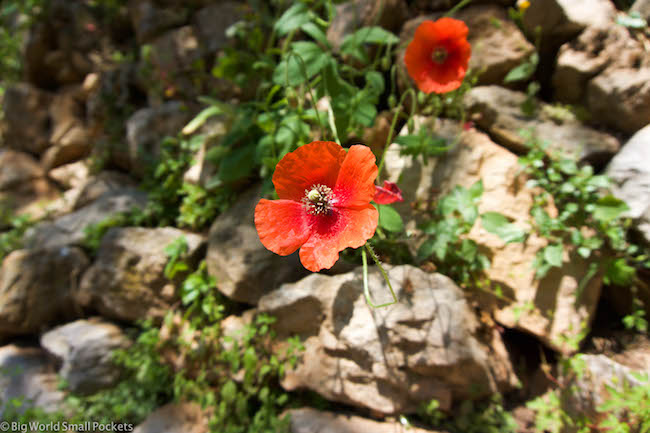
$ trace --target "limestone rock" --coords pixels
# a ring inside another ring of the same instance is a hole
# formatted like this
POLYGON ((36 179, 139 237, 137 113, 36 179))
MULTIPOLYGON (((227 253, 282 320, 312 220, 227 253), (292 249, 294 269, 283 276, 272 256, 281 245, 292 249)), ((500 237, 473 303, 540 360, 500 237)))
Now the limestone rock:
POLYGON ((148 165, 155 163, 160 156, 161 148, 160 149, 161 140, 166 136, 175 136, 186 123, 190 120, 191 116, 184 104, 179 101, 171 101, 157 107, 144 108, 137 111, 127 120, 126 129, 128 146, 129 168, 132 173, 142 177, 148 165))
MULTIPOLYGON (((546 246, 547 240, 530 235, 525 243, 504 244, 496 235, 488 233, 477 220, 469 235, 490 258, 491 264, 485 275, 491 282, 500 286, 506 296, 516 301, 509 305, 486 305, 485 308, 494 308, 495 319, 507 327, 514 327, 535 335, 551 347, 565 353, 571 352, 571 348, 557 338, 561 335, 576 336, 581 330, 581 322, 590 323, 594 316, 601 289, 601 277, 597 276, 591 279, 577 300, 578 285, 588 271, 588 263, 578 257, 565 255, 562 267, 551 272, 542 280, 535 279, 535 271, 532 265, 537 251, 546 246), (535 307, 531 310, 522 309, 526 303, 535 307)), ((399 146, 394 144, 388 150, 386 164, 389 180, 398 183, 404 193, 405 203, 395 206, 407 222, 418 218, 407 202, 416 201, 427 203, 450 192, 457 185, 468 187, 481 179, 485 188, 479 206, 479 213, 491 211, 502 213, 521 228, 527 227, 534 198, 538 191, 527 189, 516 155, 492 142, 487 135, 475 131, 447 134, 444 128, 433 127, 421 118, 416 123, 416 128, 430 128, 449 140, 459 139, 453 149, 427 166, 419 159, 399 155, 399 146)))
POLYGON ((8 190, 21 184, 44 177, 44 172, 36 160, 28 154, 11 150, 0 150, 0 167, 3 167, 0 171, 0 191, 8 190))
POLYGON ((171 403, 159 408, 149 415, 145 421, 136 427, 133 431, 135 433, 207 433, 209 430, 208 423, 209 417, 201 408, 197 403, 171 403))
POLYGON ((25 403, 21 409, 25 409, 29 407, 37 407, 49 411, 55 411, 60 408, 65 394, 57 389, 58 380, 54 366, 48 359, 47 355, 42 349, 35 347, 23 347, 11 344, 0 348, 0 419, 4 419, 3 414, 5 410, 4 404, 9 400, 15 398, 24 398, 25 403))
MULTIPOLYGON (((480 330, 478 320, 464 298, 462 291, 448 278, 439 274, 429 274, 415 267, 407 265, 389 268, 388 274, 400 303, 384 308, 372 309, 366 303, 363 293, 362 272, 360 268, 348 273, 332 276, 313 274, 295 283, 288 283, 259 299, 258 310, 278 317, 274 326, 280 337, 296 333, 304 340, 305 352, 294 370, 288 372, 282 381, 284 389, 309 388, 330 400, 370 409, 384 414, 413 413, 419 404, 436 398, 444 409, 449 409, 453 401, 475 398, 511 388, 516 379, 502 341, 496 331, 480 330)), ((390 295, 386 284, 378 270, 373 268, 369 273, 369 286, 375 302, 385 302, 390 295)))
POLYGON ((611 68, 599 75, 590 82, 587 89, 587 105, 594 121, 599 122, 627 133, 633 133, 645 126, 650 119, 650 55, 647 55, 647 66, 640 68, 611 68))
POLYGON ((205 7, 196 12, 193 18, 195 25, 197 37, 199 41, 204 55, 207 54, 215 54, 225 46, 228 41, 226 34, 226 30, 242 18, 245 8, 241 2, 225 0, 205 7))
MULTIPOLYGON (((303 408, 286 411, 290 418, 290 433, 365 433, 369 432, 376 433, 393 433, 402 431, 403 426, 396 422, 380 422, 352 415, 346 415, 325 411, 321 411, 311 408, 303 408)), ((436 432, 415 427, 407 428, 409 433, 436 433, 436 432)))
POLYGON ((134 190, 136 186, 134 181, 123 173, 107 170, 85 179, 77 186, 66 191, 60 199, 48 206, 48 209, 53 216, 60 216, 68 214, 90 204, 105 195, 118 194, 130 188, 134 190))
POLYGON ((163 34, 152 41, 151 60, 157 72, 157 77, 165 87, 172 89, 176 92, 180 92, 184 96, 194 95, 196 90, 191 76, 193 65, 201 56, 199 40, 193 26, 187 25, 163 34))
POLYGON ((186 19, 186 15, 181 8, 168 8, 162 7, 154 1, 148 0, 132 0, 128 2, 129 11, 129 15, 139 43, 144 43, 148 42, 166 30, 182 25, 186 19))
POLYGON ((615 137, 585 126, 567 110, 558 110, 548 104, 537 101, 538 111, 533 117, 526 117, 522 111, 521 106, 528 97, 523 93, 496 86, 481 86, 474 88, 467 93, 464 102, 466 108, 479 127, 485 130, 500 144, 516 152, 527 152, 524 138, 519 134, 523 130, 533 130, 538 138, 549 143, 549 150, 559 150, 568 157, 592 163, 601 163, 608 160, 620 149, 620 143, 615 137))
MULTIPOLYGON (((478 79, 478 84, 501 84, 510 70, 523 62, 534 50, 534 46, 528 41, 517 27, 508 17, 504 8, 494 5, 478 5, 465 8, 458 12, 456 17, 466 23, 469 29, 468 40, 472 48, 472 53, 468 66, 473 70, 481 72, 478 79)), ((405 23, 400 35, 402 44, 408 43, 413 37, 418 26, 425 20, 438 20, 439 14, 414 18, 405 23)), ((405 47, 398 53, 397 64, 406 72, 404 57, 405 47)))
POLYGON ((327 32, 327 39, 336 51, 338 50, 346 36, 350 35, 361 27, 377 25, 393 32, 397 32, 407 17, 408 9, 405 0, 386 0, 379 2, 372 0, 350 0, 336 6, 336 11, 335 16, 327 32))
POLYGON ((237 203, 216 219, 210 230, 206 261, 209 273, 218 280, 218 289, 227 296, 237 301, 255 305, 260 297, 285 282, 294 281, 308 273, 300 263, 297 252, 289 256, 283 257, 269 251, 260 242, 254 223, 254 210, 261 197, 260 188, 254 187, 243 194, 237 203))
POLYGON ((44 248, 14 251, 4 258, 0 275, 0 336, 21 335, 35 333, 58 321, 78 316, 80 312, 73 301, 73 293, 83 272, 90 263, 84 253, 78 248, 65 246, 58 248, 44 248))
POLYGON ((63 362, 58 373, 67 383, 70 390, 76 393, 89 394, 113 385, 118 380, 120 372, 112 360, 112 350, 127 348, 129 341, 118 326, 98 318, 92 318, 88 320, 78 320, 55 328, 42 335, 40 341, 42 347, 63 362))
POLYGON ((622 55, 629 54, 636 44, 628 30, 620 26, 610 26, 605 28, 599 27, 589 27, 577 38, 562 45, 558 53, 556 66, 552 79, 555 97, 560 101, 573 104, 584 103, 588 82, 613 63, 618 63, 622 55))
POLYGON ((114 192, 109 191, 90 204, 74 212, 55 219, 56 220, 41 222, 26 233, 26 246, 31 247, 43 246, 50 247, 69 245, 80 245, 85 237, 85 230, 89 225, 96 224, 113 215, 130 211, 134 208, 144 208, 147 198, 146 194, 136 189, 126 188, 114 192))
POLYGON ((52 125, 52 131, 49 138, 50 145, 43 155, 41 161, 46 170, 79 160, 90 152, 91 146, 91 138, 85 124, 85 94, 81 86, 73 86, 55 94, 49 108, 52 125))
POLYGON ((650 22, 650 0, 636 0, 630 9, 630 12, 636 12, 640 14, 647 22, 650 22))
POLYGON ((80 186, 89 176, 89 163, 84 160, 62 165, 49 171, 48 176, 63 187, 65 189, 71 189, 80 186))
POLYGON ((609 0, 540 0, 531 2, 523 17, 523 23, 527 33, 534 35, 536 27, 541 27, 542 37, 548 39, 562 43, 567 41, 576 36, 586 28, 590 26, 605 27, 614 22, 616 11, 614 4, 609 0))
POLYGON ((607 168, 606 173, 615 184, 614 193, 617 197, 625 201, 630 208, 627 214, 635 220, 637 227, 643 236, 646 242, 650 244, 650 166, 648 162, 650 158, 650 124, 640 130, 625 144, 621 150, 612 160, 607 168))
MULTIPOLYGON (((164 248, 183 235, 187 242, 187 261, 190 266, 198 261, 204 241, 202 236, 169 227, 152 229, 136 227, 128 228, 113 228, 108 231, 101 241, 96 260, 83 276, 77 298, 81 305, 94 308, 104 316, 120 320, 133 321, 149 317, 161 319, 171 307, 172 303, 178 299, 174 286, 164 275, 164 269, 169 260, 164 248)), ((179 273, 175 279, 180 279, 184 273, 179 273)))
POLYGON ((49 144, 50 124, 51 120, 48 108, 52 98, 52 94, 25 83, 20 83, 8 87, 4 93, 2 110, 4 114, 3 125, 4 123, 3 140, 5 145, 14 149, 38 155, 44 152, 49 144))
POLYGON ((582 374, 578 375, 568 373, 559 379, 566 385, 564 395, 562 400, 563 408, 570 416, 586 416, 595 423, 601 422, 606 415, 595 410, 610 398, 610 394, 606 387, 611 387, 622 393, 625 384, 630 388, 641 386, 642 382, 634 376, 634 373, 641 373, 650 374, 648 368, 640 370, 632 369, 613 360, 604 355, 595 355, 579 354, 583 367, 582 374))

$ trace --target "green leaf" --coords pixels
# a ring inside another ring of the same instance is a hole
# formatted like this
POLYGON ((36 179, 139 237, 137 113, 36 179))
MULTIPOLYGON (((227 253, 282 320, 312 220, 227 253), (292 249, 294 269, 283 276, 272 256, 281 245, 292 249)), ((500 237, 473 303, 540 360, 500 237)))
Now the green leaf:
POLYGON ((367 86, 370 87, 375 94, 379 95, 383 93, 385 88, 385 82, 382 74, 377 71, 368 71, 365 76, 366 80, 367 86))
POLYGON ((299 28, 313 19, 312 18, 312 14, 309 10, 306 4, 298 2, 294 5, 285 11, 275 24, 275 28, 278 34, 282 36, 290 32, 299 28))
POLYGON ((545 247, 543 251, 544 260, 550 265, 557 267, 561 267, 563 259, 563 244, 553 244, 545 247))
POLYGON ((217 177, 220 181, 226 183, 245 178, 250 174, 256 163, 255 159, 256 145, 253 143, 232 150, 228 155, 224 157, 220 164, 217 177))
POLYGON ((217 106, 211 106, 204 109, 198 114, 182 129, 182 133, 186 135, 190 135, 200 128, 210 117, 220 114, 223 112, 222 108, 217 106))
POLYGON ((354 33, 344 38, 340 49, 341 53, 354 57, 365 63, 368 61, 366 54, 363 47, 365 43, 384 44, 396 44, 400 39, 392 33, 380 27, 373 26, 375 27, 365 27, 358 30, 354 33))
POLYGON ((454 187, 451 192, 440 200, 440 207, 443 215, 450 215, 456 212, 460 213, 464 220, 472 226, 478 216, 478 209, 476 204, 481 195, 476 196, 480 190, 482 194, 482 182, 480 188, 475 184, 472 188, 472 191, 460 186, 454 187))
POLYGON ((299 28, 306 33, 313 38, 313 39, 327 47, 330 47, 329 41, 327 39, 326 35, 321 28, 311 21, 304 24, 299 28))
POLYGON ((389 205, 376 205, 378 209, 379 213, 379 226, 386 230, 393 232, 401 232, 404 228, 402 219, 398 212, 389 205))
POLYGON ((594 206, 593 217, 597 220, 603 223, 607 223, 617 219, 620 215, 630 209, 625 202, 617 198, 612 195, 608 195, 599 199, 594 206))
POLYGON ((352 117, 353 122, 356 122, 364 126, 368 127, 372 125, 377 114, 377 110, 375 105, 370 103, 364 102, 356 107, 356 110, 354 110, 352 117))
POLYGON ((435 245, 436 240, 431 238, 429 239, 428 239, 420 246, 418 250, 417 255, 420 259, 424 259, 432 255, 434 251, 435 245))
POLYGON ((625 258, 620 258, 610 262, 605 273, 604 280, 606 284, 612 284, 620 286, 625 286, 632 283, 636 274, 636 269, 633 267, 628 265, 625 258))
POLYGON ((305 41, 299 41, 291 44, 291 50, 278 65, 273 74, 273 81, 275 84, 295 86, 311 78, 321 71, 329 61, 331 57, 313 42, 305 41))
POLYGON ((529 79, 534 73, 536 69, 539 62, 539 58, 537 53, 533 53, 528 59, 518 66, 512 69, 506 76, 503 81, 506 83, 525 80, 529 79))
POLYGON ((481 215, 481 222, 483 227, 489 232, 498 236, 506 243, 519 242, 523 242, 525 235, 524 231, 512 223, 502 214, 495 212, 487 212, 481 215))
POLYGON ((648 24, 646 21, 638 12, 635 11, 628 14, 618 14, 616 19, 616 23, 625 27, 630 28, 637 29, 641 29, 646 28, 648 24))

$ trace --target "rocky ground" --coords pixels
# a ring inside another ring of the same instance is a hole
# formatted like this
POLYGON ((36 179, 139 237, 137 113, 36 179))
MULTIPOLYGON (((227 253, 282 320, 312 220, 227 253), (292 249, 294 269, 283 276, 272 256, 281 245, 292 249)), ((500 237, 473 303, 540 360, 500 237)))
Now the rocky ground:
MULTIPOLYGON (((67 392, 89 395, 114 385, 121 375, 111 361, 111 351, 132 344, 125 330, 144 318, 159 321, 180 304, 178 283, 187 272, 168 278, 169 244, 183 235, 187 243, 185 261, 192 270, 203 260, 219 291, 238 306, 239 316, 226 319, 237 329, 259 312, 274 316, 278 341, 299 335, 305 351, 279 382, 285 391, 311 390, 333 404, 330 412, 308 407, 290 410, 292 433, 398 431, 400 415, 412 416, 422 404, 437 399, 441 410, 453 412, 460 404, 500 394, 508 397, 521 431, 534 431, 532 410, 523 404, 562 383, 564 388, 575 384, 580 391, 561 403, 564 410, 598 419, 597 407, 607 398, 606 385, 640 384, 634 372, 650 373, 650 346, 644 336, 623 330, 619 317, 629 313, 626 288, 604 283, 602 274, 580 283, 595 259, 575 259, 566 254, 546 278, 536 278, 531 263, 549 240, 532 235, 526 243, 506 243, 477 224, 467 234, 491 260, 485 276, 507 290, 511 303, 468 295, 465 285, 417 264, 386 265, 400 303, 374 311, 365 304, 360 267, 340 263, 328 273, 310 274, 300 264, 296 254, 283 258, 265 249, 259 241, 252 216, 262 190, 259 182, 242 182, 235 202, 203 231, 164 227, 112 227, 89 250, 86 228, 133 209, 145 209, 151 197, 138 185, 147 180, 147 163, 161 157, 163 137, 176 136, 201 108, 196 97, 216 90, 227 100, 244 101, 248 89, 234 88, 213 77, 196 83, 196 64, 208 64, 230 44, 225 31, 245 14, 246 2, 132 0, 111 18, 94 16, 85 1, 51 0, 47 18, 29 27, 24 46, 24 80, 7 86, 2 98, 3 111, 0 156, 0 199, 10 204, 16 215, 30 215, 34 223, 25 234, 21 247, 5 255, 0 272, 0 371, 16 371, 0 378, 0 402, 23 396, 33 405, 51 411, 61 409, 67 392), (583 349, 584 374, 580 378, 563 371, 556 364, 583 349), (146 57, 114 63, 113 53, 133 45, 148 46, 146 57), (579 347, 571 343, 591 329, 579 347), (58 388, 59 377, 68 384, 64 391, 58 388)), ((386 171, 389 179, 398 183, 406 200, 394 205, 416 240, 420 215, 413 203, 425 202, 482 179, 484 190, 478 212, 498 211, 524 228, 538 191, 523 182, 518 157, 527 151, 520 130, 530 130, 580 164, 588 163, 613 178, 615 195, 628 203, 628 214, 641 245, 650 244, 650 41, 647 30, 635 30, 616 23, 622 6, 611 1, 532 0, 519 27, 508 15, 512 0, 474 1, 455 16, 468 24, 472 49, 471 68, 482 73, 462 101, 470 127, 456 120, 416 116, 415 130, 433 130, 457 143, 450 152, 428 161, 400 154, 397 142, 387 148, 386 171), (538 52, 538 78, 542 91, 536 95, 526 94, 526 82, 503 83, 505 76, 538 52), (588 122, 564 108, 564 103, 583 107, 589 115, 588 122), (533 116, 522 115, 521 106, 529 100, 538 108, 533 116)), ((333 47, 340 46, 342 37, 372 20, 408 42, 420 21, 439 17, 454 1, 354 0, 341 3, 326 35, 333 47)), ((207 431, 205 413, 196 403, 186 402, 162 405, 135 429, 139 432, 207 431)), ((204 186, 212 170, 202 147, 184 177, 187 183, 204 186)), ((371 267, 369 284, 376 300, 390 292, 378 271, 371 267)), ((636 0, 632 8, 650 21, 650 1, 636 0)), ((380 114, 370 132, 385 139, 386 120, 380 114)), ((217 121, 207 125, 218 138, 229 125, 217 121)), ((403 69, 402 53, 394 61, 403 69)), ((382 147, 380 138, 367 144, 382 147)))

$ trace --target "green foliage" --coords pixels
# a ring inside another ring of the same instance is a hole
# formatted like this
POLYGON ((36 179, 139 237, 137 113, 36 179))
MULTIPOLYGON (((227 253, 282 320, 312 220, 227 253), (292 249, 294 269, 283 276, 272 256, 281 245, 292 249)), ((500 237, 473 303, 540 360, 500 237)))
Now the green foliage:
MULTIPOLYGON (((548 241, 548 245, 538 252, 534 263, 537 278, 544 278, 552 268, 562 267, 566 253, 570 260, 573 255, 592 260, 594 265, 580 283, 580 292, 597 273, 601 272, 606 284, 635 287, 637 279, 637 269, 648 264, 648 253, 628 241, 629 221, 622 216, 629 209, 626 204, 609 193, 610 182, 606 176, 594 174, 593 168, 589 165, 580 166, 573 160, 553 152, 547 152, 547 147, 530 133, 526 133, 530 151, 520 159, 524 172, 529 176, 528 187, 541 189, 541 193, 535 195, 535 201, 530 211, 532 231, 548 241), (548 209, 553 206, 557 209, 557 216, 551 216, 548 209)), ((634 312, 623 321, 628 326, 633 326, 640 331, 648 328, 642 316, 642 309, 638 307, 641 301, 636 297, 634 312)))
POLYGON ((28 228, 32 226, 34 222, 30 218, 28 215, 15 216, 6 206, 0 206, 0 226, 2 231, 0 234, 0 262, 7 255, 14 250, 22 248, 24 235, 28 228))
POLYGON ((474 241, 466 237, 479 216, 478 207, 483 191, 483 185, 480 180, 469 188, 457 186, 447 195, 439 199, 431 218, 420 227, 427 236, 426 239, 419 249, 418 256, 422 259, 430 258, 434 263, 439 271, 463 285, 467 285, 478 277, 483 270, 489 268, 489 259, 479 251, 478 246, 474 241))
POLYGON ((466 400, 455 410, 452 417, 440 410, 438 401, 434 399, 420 407, 418 413, 423 420, 432 427, 455 433, 517 433, 517 424, 512 415, 504 409, 501 395, 495 393, 489 400, 478 402, 466 400))
POLYGON ((126 213, 116 213, 95 224, 91 224, 84 228, 84 238, 81 245, 93 255, 95 255, 101 243, 102 238, 111 227, 123 227, 128 225, 131 221, 130 214, 126 213))
POLYGON ((597 408, 598 411, 607 415, 605 419, 599 423, 599 427, 609 432, 622 433, 629 433, 633 432, 646 433, 650 432, 650 405, 647 404, 650 400, 650 382, 647 374, 634 373, 634 378, 640 383, 633 386, 625 380, 620 389, 612 386, 606 386, 609 395, 607 401, 597 408))
POLYGON ((23 39, 27 30, 40 15, 43 8, 43 0, 3 0, 0 4, 0 94, 6 83, 15 81, 21 78, 22 71, 22 53, 23 39))

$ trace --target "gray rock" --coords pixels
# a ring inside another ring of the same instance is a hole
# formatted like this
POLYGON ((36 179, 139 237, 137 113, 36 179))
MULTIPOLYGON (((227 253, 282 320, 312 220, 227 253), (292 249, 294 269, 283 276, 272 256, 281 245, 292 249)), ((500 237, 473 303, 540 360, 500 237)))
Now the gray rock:
MULTIPOLYGON (((299 409, 293 409, 286 412, 290 417, 290 433, 297 433, 390 433, 401 432, 404 428, 401 424, 395 421, 389 422, 380 422, 352 415, 347 415, 324 411, 320 411, 312 408, 303 408, 299 409)), ((431 430, 426 430, 414 427, 411 427, 406 430, 410 433, 437 433, 431 430)))
MULTIPOLYGON (((444 409, 449 409, 453 401, 475 398, 511 388, 515 383, 516 378, 501 339, 496 331, 481 332, 478 320, 464 298, 462 291, 448 278, 439 274, 429 274, 410 265, 388 268, 388 274, 400 303, 384 308, 372 309, 367 305, 363 295, 362 272, 360 268, 352 272, 334 276, 313 274, 295 283, 286 284, 261 298, 257 310, 278 317, 274 327, 280 337, 298 333, 304 341, 305 351, 295 369, 287 372, 281 383, 285 389, 309 388, 330 400, 365 408, 385 414, 414 413, 419 404, 436 398, 444 409)), ((376 268, 369 271, 369 286, 376 303, 385 302, 390 296, 387 285, 376 268)))
POLYGON ((88 320, 80 320, 57 327, 42 335, 40 341, 43 348, 62 362, 59 374, 67 383, 68 387, 73 393, 90 394, 115 384, 119 377, 120 371, 112 360, 112 352, 117 349, 125 349, 129 343, 122 330, 118 326, 98 318, 92 318, 88 320))
POLYGON ((77 161, 77 162, 66 164, 51 170, 48 173, 48 177, 52 179, 65 189, 70 189, 79 186, 88 179, 90 172, 89 161, 77 161))
POLYGON ((35 347, 22 347, 12 344, 0 348, 0 418, 2 420, 6 402, 14 398, 24 398, 24 405, 18 410, 22 411, 30 407, 38 407, 47 411, 55 411, 61 408, 64 396, 63 392, 57 390, 58 377, 55 372, 55 368, 48 358, 46 353, 42 349, 35 347))
POLYGON ((0 336, 21 335, 35 333, 60 320, 76 317, 81 313, 73 301, 73 295, 82 274, 90 263, 84 253, 78 248, 65 246, 58 248, 43 248, 28 250, 16 250, 4 258, 0 275, 0 336))
POLYGON ((614 194, 627 203, 630 209, 627 213, 629 217, 634 219, 637 227, 643 236, 646 242, 650 244, 650 163, 650 124, 638 131, 623 147, 619 153, 615 156, 607 167, 606 174, 611 178, 615 185, 614 194))
POLYGON ((560 151, 565 155, 581 161, 596 163, 607 161, 619 150, 620 144, 616 138, 610 135, 585 126, 567 110, 562 110, 536 100, 537 112, 533 117, 527 117, 522 111, 521 106, 526 100, 527 96, 523 93, 496 86, 478 86, 467 92, 464 102, 465 107, 469 111, 479 127, 485 130, 501 145, 516 152, 527 152, 524 137, 519 133, 523 130, 533 130, 538 138, 549 143, 549 151, 560 151))
POLYGON ((4 92, 2 110, 4 114, 3 122, 3 143, 7 146, 22 151, 38 155, 44 152, 49 145, 50 125, 51 120, 48 108, 53 96, 48 92, 40 90, 26 83, 20 83, 8 87, 4 92))
POLYGON ((133 321, 149 317, 161 319, 178 298, 175 288, 174 282, 178 283, 186 273, 178 273, 173 282, 168 280, 164 274, 164 269, 170 258, 165 252, 166 247, 181 236, 185 237, 188 246, 186 263, 191 267, 197 263, 202 252, 204 241, 202 236, 169 227, 152 229, 136 227, 110 229, 102 239, 95 262, 84 274, 76 297, 81 305, 94 308, 104 316, 120 320, 133 321))
POLYGON ((90 204, 74 212, 51 221, 41 222, 26 233, 26 245, 31 248, 40 246, 45 247, 53 247, 67 245, 81 245, 85 237, 85 229, 90 225, 98 223, 113 215, 130 211, 134 208, 143 208, 146 203, 146 194, 138 190, 129 188, 116 191, 109 191, 90 204))
POLYGON ((280 256, 266 249, 260 241, 254 223, 254 210, 260 199, 260 187, 254 187, 243 194, 236 204, 217 218, 210 229, 206 262, 210 275, 214 276, 218 282, 218 289, 231 299, 255 305, 262 295, 278 287, 282 283, 296 280, 308 273, 300 263, 297 252, 287 257, 280 256))
POLYGON ((372 0, 350 0, 336 6, 335 16, 327 32, 327 39, 336 51, 339 49, 345 37, 351 34, 362 27, 376 25, 384 28, 390 31, 397 32, 405 21, 408 15, 408 8, 404 0, 385 0, 380 2, 372 0))
POLYGON ((197 403, 178 403, 176 404, 168 404, 159 408, 149 415, 146 420, 134 429, 134 433, 206 433, 209 431, 208 424, 209 417, 201 408, 197 403))
POLYGON ((216 53, 224 47, 228 41, 226 34, 226 30, 242 18, 246 7, 241 2, 225 0, 208 6, 199 10, 194 16, 193 20, 195 23, 196 33, 202 48, 203 54, 212 54, 216 53))
POLYGON ((126 129, 129 152, 129 168, 132 173, 141 176, 145 174, 146 168, 157 161, 161 153, 161 141, 166 136, 176 136, 181 129, 191 118, 191 114, 181 101, 169 101, 158 107, 144 108, 137 111, 127 120, 126 129))

